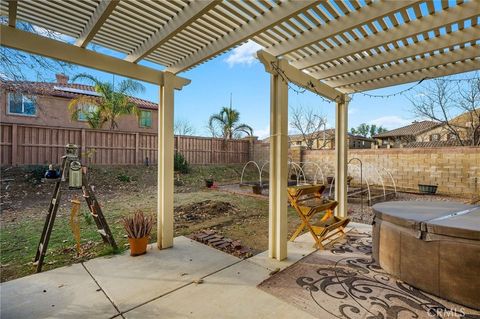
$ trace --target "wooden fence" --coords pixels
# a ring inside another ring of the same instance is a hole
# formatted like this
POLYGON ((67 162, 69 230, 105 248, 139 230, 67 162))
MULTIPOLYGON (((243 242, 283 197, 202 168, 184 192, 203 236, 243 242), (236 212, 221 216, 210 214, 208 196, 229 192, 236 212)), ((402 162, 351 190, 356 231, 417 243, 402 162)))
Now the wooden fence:
MULTIPOLYGON (((0 123, 0 141, 1 151, 0 157, 2 166, 16 165, 34 165, 51 163, 58 164, 65 151, 65 145, 69 143, 77 144, 80 148, 82 156, 88 158, 88 163, 96 165, 135 165, 144 164, 147 160, 151 164, 157 163, 157 134, 84 129, 26 125, 0 123)), ((175 136, 175 151, 182 153, 190 164, 223 164, 244 163, 250 160, 250 142, 246 140, 235 140, 227 141, 222 139, 188 136, 175 136)))

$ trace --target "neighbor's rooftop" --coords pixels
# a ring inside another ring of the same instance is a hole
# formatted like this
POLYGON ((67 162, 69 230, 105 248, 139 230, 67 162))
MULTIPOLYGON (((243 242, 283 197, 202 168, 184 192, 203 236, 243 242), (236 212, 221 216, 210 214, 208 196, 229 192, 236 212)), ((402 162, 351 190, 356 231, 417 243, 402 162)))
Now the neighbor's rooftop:
POLYGON ((413 122, 412 124, 375 135, 374 138, 384 138, 388 137, 407 136, 414 136, 420 134, 424 132, 432 129, 441 125, 441 123, 433 121, 429 121, 425 120, 426 121, 413 122))
MULTIPOLYGON (((78 83, 56 82, 41 82, 19 81, 0 81, 0 89, 2 89, 13 92, 22 92, 34 95, 38 95, 60 97, 73 99, 81 95, 94 96, 92 97, 98 96, 93 86, 78 83)), ((158 104, 150 101, 131 96, 129 96, 130 101, 136 104, 139 108, 157 110, 158 108, 158 104)))

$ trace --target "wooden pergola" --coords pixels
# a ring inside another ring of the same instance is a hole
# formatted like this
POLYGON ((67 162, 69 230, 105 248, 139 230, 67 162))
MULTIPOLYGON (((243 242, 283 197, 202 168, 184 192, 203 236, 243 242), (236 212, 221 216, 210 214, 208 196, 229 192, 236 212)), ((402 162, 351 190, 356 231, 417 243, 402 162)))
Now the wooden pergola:
POLYGON ((14 1, 1 1, 1 14, 9 24, 1 26, 0 45, 160 85, 158 149, 158 248, 167 248, 173 246, 173 126, 174 90, 180 90, 191 81, 176 75, 211 59, 249 40, 256 42, 264 48, 256 55, 271 75, 270 136, 270 170, 269 257, 281 260, 287 257, 287 218, 288 82, 293 82, 336 103, 336 182, 335 196, 339 203, 336 215, 345 217, 347 209, 347 150, 348 94, 470 71, 479 69, 480 1, 474 0, 440 1, 413 0, 395 1, 347 0, 329 1, 271 0, 221 1, 217 0, 119 1, 96 0, 14 1), (74 44, 54 40, 17 29, 17 19, 75 38, 74 44), (123 60, 89 50, 89 44, 96 44, 123 54, 123 60), (153 62, 166 68, 162 71, 139 65, 142 60, 153 62))

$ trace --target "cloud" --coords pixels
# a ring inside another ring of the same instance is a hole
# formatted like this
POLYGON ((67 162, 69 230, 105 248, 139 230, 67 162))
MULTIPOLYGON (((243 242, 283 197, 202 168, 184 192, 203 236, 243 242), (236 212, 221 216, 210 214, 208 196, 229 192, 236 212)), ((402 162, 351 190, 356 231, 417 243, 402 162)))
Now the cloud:
POLYGON ((357 109, 355 108, 349 108, 348 110, 348 114, 351 115, 352 115, 357 113, 357 109))
POLYGON ((393 129, 410 124, 411 124, 411 120, 405 119, 399 116, 384 116, 370 121, 368 124, 374 124, 378 126, 381 126, 387 129, 393 129))
POLYGON ((231 67, 237 64, 244 65, 250 65, 256 61, 255 53, 263 47, 250 40, 235 49, 234 48, 225 60, 226 63, 231 67))
POLYGON ((265 129, 255 130, 254 131, 254 136, 258 136, 259 139, 263 139, 269 137, 270 135, 270 128, 268 125, 265 129))

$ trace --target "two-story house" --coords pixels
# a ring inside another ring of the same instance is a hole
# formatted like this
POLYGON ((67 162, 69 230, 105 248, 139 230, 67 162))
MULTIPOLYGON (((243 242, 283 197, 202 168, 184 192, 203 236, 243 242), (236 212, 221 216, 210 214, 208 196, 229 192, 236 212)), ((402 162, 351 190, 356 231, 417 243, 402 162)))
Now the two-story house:
POLYGON ((448 121, 448 124, 434 121, 416 121, 409 125, 378 134, 373 137, 379 141, 380 146, 387 147, 433 147, 469 145, 480 145, 480 131, 479 118, 480 110, 476 109, 478 113, 466 112, 448 121))
MULTIPOLYGON (((94 97, 98 95, 92 86, 82 84, 68 83, 69 78, 61 74, 56 74, 56 82, 27 82, 5 81, 0 82, 0 122, 11 124, 38 125, 42 126, 72 128, 88 128, 85 115, 80 112, 77 120, 72 120, 68 105, 71 100, 79 95, 85 95, 94 97)), ((130 97, 131 101, 135 103, 140 111, 140 115, 127 115, 119 117, 117 131, 154 133, 157 132, 157 117, 158 105, 152 102, 134 97, 130 97)), ((90 105, 84 105, 80 107, 89 108, 94 106, 90 105)))

